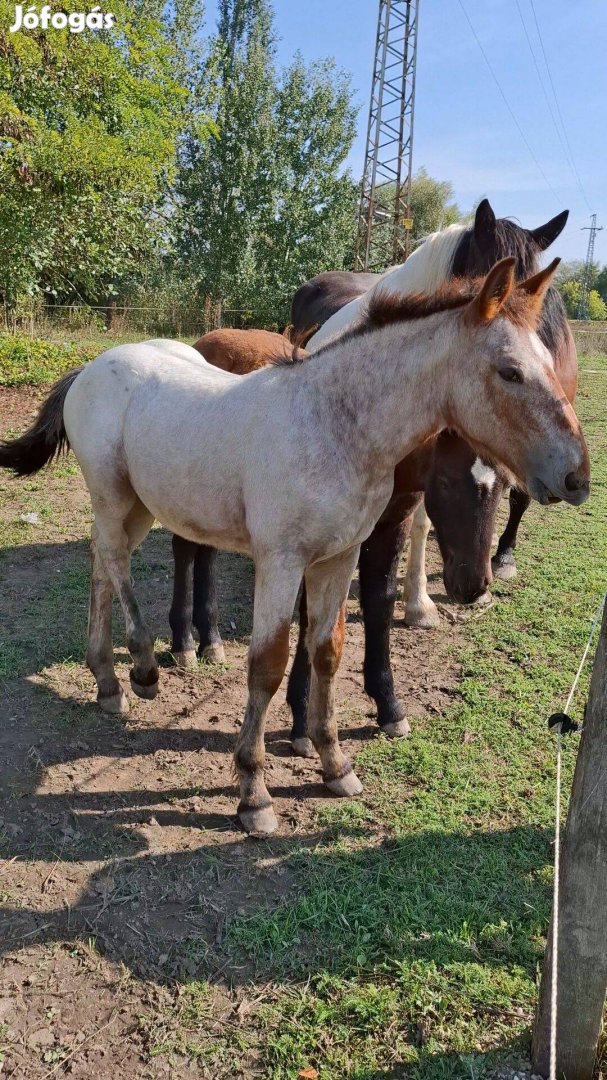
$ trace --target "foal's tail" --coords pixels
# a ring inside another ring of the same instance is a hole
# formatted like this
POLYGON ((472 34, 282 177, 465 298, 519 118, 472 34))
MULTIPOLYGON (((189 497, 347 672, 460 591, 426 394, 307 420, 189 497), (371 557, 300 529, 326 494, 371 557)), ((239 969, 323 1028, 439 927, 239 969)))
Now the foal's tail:
POLYGON ((33 425, 20 437, 0 443, 0 467, 10 469, 19 476, 29 475, 37 472, 45 465, 62 452, 69 450, 69 444, 63 420, 63 409, 67 393, 82 368, 77 368, 64 375, 53 387, 43 404, 33 425))

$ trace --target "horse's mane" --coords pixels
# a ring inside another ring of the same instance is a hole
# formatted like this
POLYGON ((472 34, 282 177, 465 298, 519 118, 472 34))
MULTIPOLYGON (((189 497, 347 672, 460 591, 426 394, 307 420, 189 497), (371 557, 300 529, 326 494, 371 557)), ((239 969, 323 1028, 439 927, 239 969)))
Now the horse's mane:
MULTIPOLYGON (((470 304, 481 291, 485 277, 464 279, 456 278, 449 280, 433 293, 410 293, 406 294, 371 291, 366 305, 358 322, 330 340, 313 354, 295 348, 291 357, 278 357, 269 361, 272 365, 290 367, 319 356, 335 345, 354 339, 387 326, 426 318, 442 312, 456 310, 470 304)), ((500 314, 515 325, 536 330, 540 319, 535 302, 524 291, 513 288, 502 307, 500 314)))

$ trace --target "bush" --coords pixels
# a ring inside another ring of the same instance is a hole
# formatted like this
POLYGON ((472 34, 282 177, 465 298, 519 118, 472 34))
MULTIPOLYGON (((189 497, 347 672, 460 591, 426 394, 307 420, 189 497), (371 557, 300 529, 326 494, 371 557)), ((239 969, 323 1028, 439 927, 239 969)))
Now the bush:
POLYGON ((102 351, 99 347, 78 345, 57 344, 38 339, 17 335, 0 335, 0 386, 40 385, 53 382, 65 372, 92 359, 102 351))

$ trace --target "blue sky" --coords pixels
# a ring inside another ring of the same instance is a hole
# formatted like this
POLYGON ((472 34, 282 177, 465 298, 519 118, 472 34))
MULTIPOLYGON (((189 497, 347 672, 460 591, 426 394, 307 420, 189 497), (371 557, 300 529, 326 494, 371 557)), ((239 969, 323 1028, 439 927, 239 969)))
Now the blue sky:
MULTIPOLYGON (((601 0, 533 0, 572 153, 590 209, 586 203, 551 120, 515 0, 462 0, 519 124, 553 190, 548 187, 508 111, 457 0, 420 0, 414 154, 414 168, 424 165, 433 176, 452 181, 459 206, 466 211, 482 196, 488 197, 499 216, 512 216, 527 226, 536 226, 567 206, 571 212, 568 225, 553 251, 567 259, 584 257, 589 233, 581 231, 593 209, 606 230, 597 235, 596 257, 607 264, 607 65, 604 58, 607 39, 607 4, 601 0)), ((359 134, 348 162, 357 180, 361 175, 378 5, 375 0, 274 0, 281 62, 288 63, 296 49, 308 60, 330 55, 350 73, 360 106, 359 134)), ((533 18, 530 0, 518 0, 549 96, 551 92, 533 18)))

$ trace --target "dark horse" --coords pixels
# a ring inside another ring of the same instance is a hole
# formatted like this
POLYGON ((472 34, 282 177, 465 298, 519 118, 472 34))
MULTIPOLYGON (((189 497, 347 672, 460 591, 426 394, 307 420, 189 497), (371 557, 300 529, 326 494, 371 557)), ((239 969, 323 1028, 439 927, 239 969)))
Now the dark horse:
MULTIPOLYGON (((393 496, 368 540, 362 545, 359 564, 360 592, 365 631, 364 683, 366 692, 375 700, 380 728, 388 735, 404 735, 409 730, 402 706, 396 698, 389 654, 389 636, 397 590, 397 571, 402 550, 423 492, 427 512, 433 521, 445 566, 444 577, 447 593, 458 602, 471 603, 484 592, 492 577, 490 556, 495 517, 505 481, 477 459, 475 452, 461 439, 447 432, 421 447, 396 467, 393 496)), ((199 633, 199 655, 211 659, 223 658, 223 647, 217 626, 217 605, 215 585, 215 551, 174 537, 175 583, 170 617, 174 654, 193 654, 192 622, 199 633)), ((497 220, 486 199, 477 210, 474 225, 462 230, 444 277, 482 274, 497 258, 514 255, 519 280, 536 271, 538 257, 561 232, 567 218, 567 211, 535 230, 526 230, 505 219, 497 220)), ((577 378, 576 356, 564 309, 556 290, 549 291, 539 333, 555 359, 557 373, 569 400, 574 400, 577 378)), ((293 749, 307 755, 312 749, 305 735, 309 663, 305 647, 306 613, 303 593, 298 647, 286 696, 293 713, 293 749)), ((512 564, 516 530, 530 499, 524 492, 511 492, 511 515, 494 560, 494 566, 512 564)), ((318 307, 306 311, 300 304, 294 329, 300 331, 320 316, 318 307)), ((330 292, 331 273, 314 280, 330 292)))

